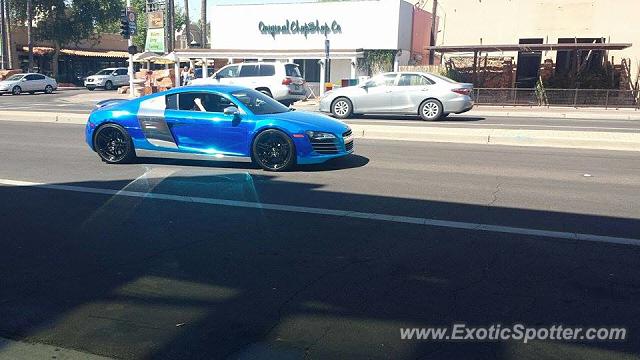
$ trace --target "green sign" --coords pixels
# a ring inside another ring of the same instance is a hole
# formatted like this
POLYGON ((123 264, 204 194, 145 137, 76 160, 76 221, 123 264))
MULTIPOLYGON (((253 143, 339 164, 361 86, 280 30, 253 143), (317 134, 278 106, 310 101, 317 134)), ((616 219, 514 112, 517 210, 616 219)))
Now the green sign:
POLYGON ((157 29, 148 29, 147 34, 145 47, 145 51, 164 53, 165 49, 165 43, 164 28, 159 28, 157 29))
POLYGON ((283 25, 270 25, 260 21, 259 24, 259 31, 263 34, 270 34, 275 38, 276 35, 285 34, 301 34, 306 37, 310 34, 322 34, 326 36, 331 33, 335 34, 343 32, 338 22, 334 20, 330 25, 327 23, 322 24, 317 20, 314 22, 309 22, 305 23, 298 20, 287 20, 283 25))

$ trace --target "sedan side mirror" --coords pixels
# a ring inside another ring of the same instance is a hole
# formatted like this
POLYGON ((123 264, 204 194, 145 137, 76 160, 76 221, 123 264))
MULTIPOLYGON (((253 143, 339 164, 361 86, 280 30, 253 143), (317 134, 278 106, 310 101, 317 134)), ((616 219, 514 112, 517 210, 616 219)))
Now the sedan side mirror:
POLYGON ((230 107, 226 107, 223 111, 224 115, 236 116, 239 115, 239 111, 237 107, 233 106, 228 106, 230 107))

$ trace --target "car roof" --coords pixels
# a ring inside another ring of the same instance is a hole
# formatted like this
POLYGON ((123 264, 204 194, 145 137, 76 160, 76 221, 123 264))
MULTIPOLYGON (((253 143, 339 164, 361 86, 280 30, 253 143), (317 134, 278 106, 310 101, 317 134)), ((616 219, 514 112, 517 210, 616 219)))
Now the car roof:
POLYGON ((294 65, 298 66, 299 65, 291 62, 288 62, 284 63, 284 62, 264 61, 259 61, 257 62, 245 62, 229 64, 228 64, 224 66, 235 65, 264 65, 262 64, 271 65, 276 65, 280 64, 285 65, 294 65))
POLYGON ((227 92, 231 92, 249 89, 242 86, 232 85, 212 84, 210 85, 193 85, 178 87, 169 92, 172 93, 177 93, 189 91, 210 91, 227 92))

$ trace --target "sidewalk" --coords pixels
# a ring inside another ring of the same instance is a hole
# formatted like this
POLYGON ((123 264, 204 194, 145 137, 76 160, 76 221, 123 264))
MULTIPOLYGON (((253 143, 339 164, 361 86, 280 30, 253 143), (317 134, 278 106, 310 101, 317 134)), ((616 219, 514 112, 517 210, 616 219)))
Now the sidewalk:
MULTIPOLYGON (((476 105, 472 110, 460 116, 499 117, 526 117, 549 118, 588 119, 617 120, 640 120, 640 110, 624 108, 620 109, 588 108, 558 107, 552 107, 498 106, 476 105)), ((317 99, 295 103, 293 108, 306 111, 318 111, 318 103, 317 99)))

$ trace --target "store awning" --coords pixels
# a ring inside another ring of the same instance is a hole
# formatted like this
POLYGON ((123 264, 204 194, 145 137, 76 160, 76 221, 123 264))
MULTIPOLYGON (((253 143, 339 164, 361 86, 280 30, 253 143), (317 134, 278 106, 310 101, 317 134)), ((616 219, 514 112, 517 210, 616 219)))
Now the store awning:
MULTIPOLYGON (((128 53, 125 51, 113 51, 111 50, 99 51, 77 50, 69 49, 61 49, 59 54, 71 56, 94 57, 119 58, 128 58, 128 53)), ((54 48, 48 47, 34 47, 33 49, 34 55, 41 56, 49 55, 54 52, 54 48)), ((21 51, 28 52, 28 46, 23 46, 21 51)))
POLYGON ((631 47, 632 43, 559 43, 557 44, 514 44, 492 45, 458 45, 436 46, 427 47, 424 49, 428 51, 432 50, 443 53, 462 52, 503 52, 512 51, 517 52, 522 51, 526 52, 539 51, 567 50, 622 50, 631 47))
MULTIPOLYGON (((325 55, 324 49, 294 50, 244 50, 222 49, 176 49, 175 52, 180 59, 199 59, 203 58, 214 59, 227 59, 229 58, 238 59, 324 59, 325 55)), ((334 49, 330 50, 330 59, 347 59, 360 58, 364 57, 362 49, 334 49)))

